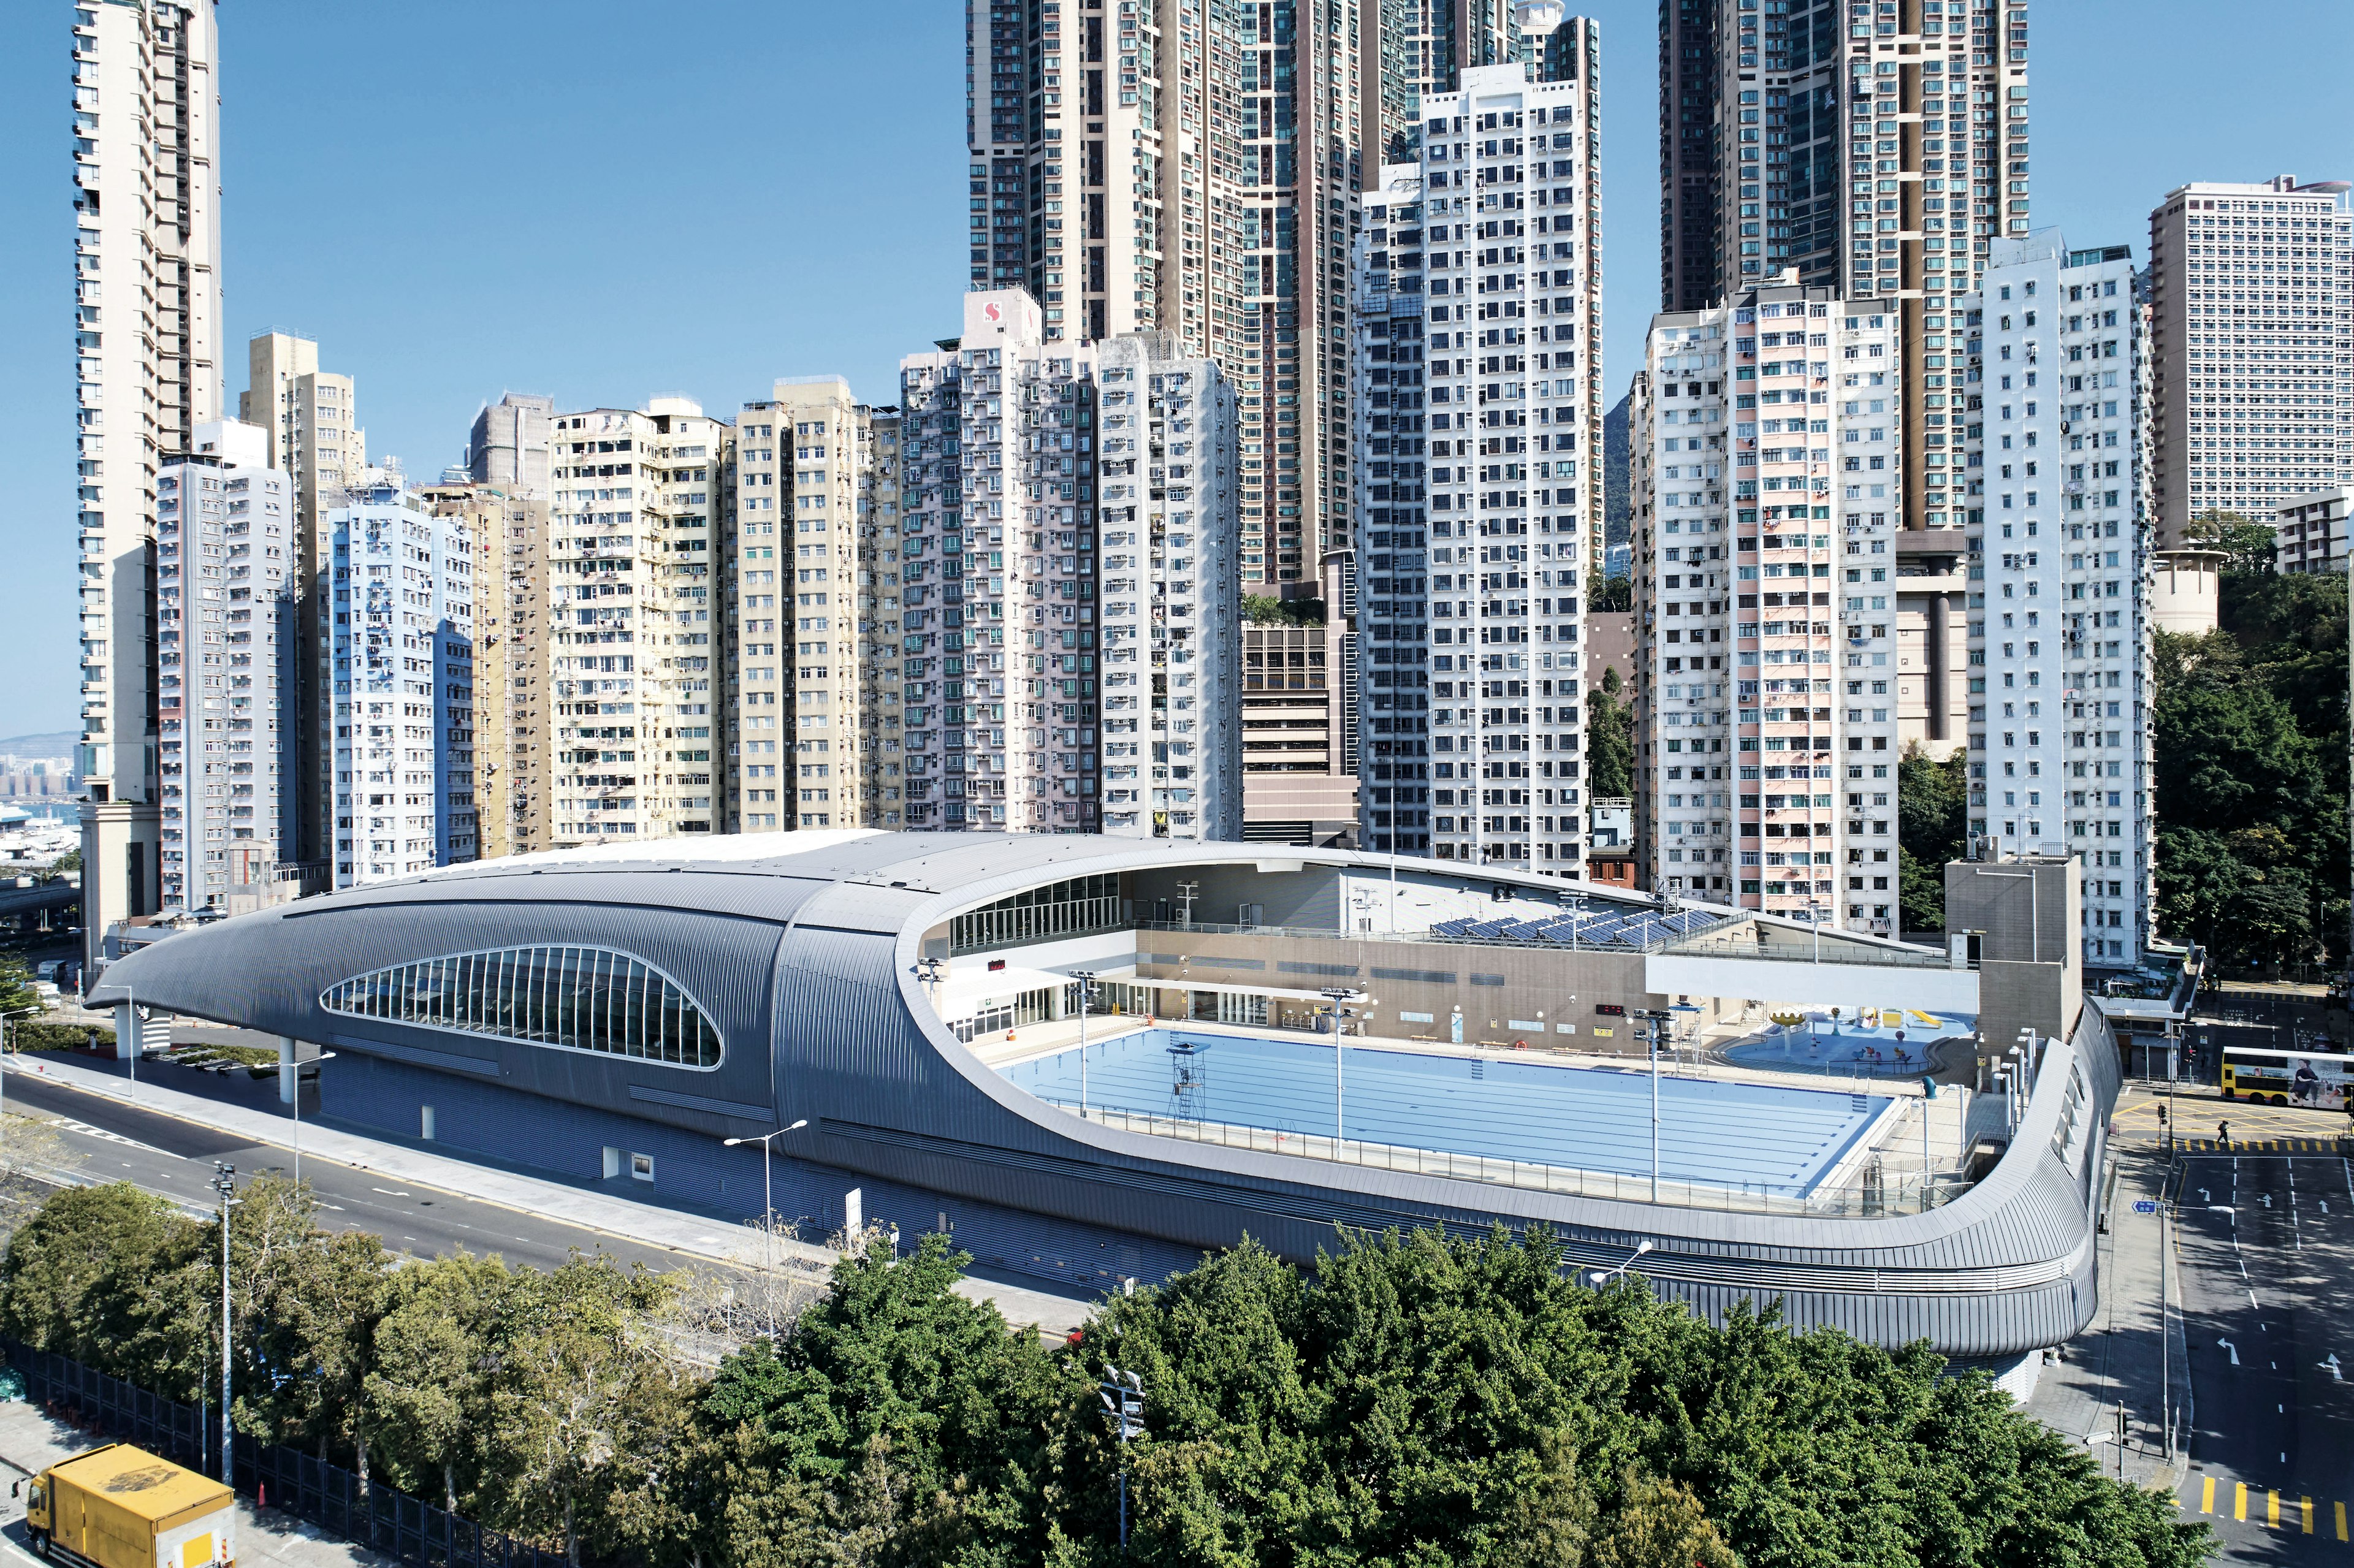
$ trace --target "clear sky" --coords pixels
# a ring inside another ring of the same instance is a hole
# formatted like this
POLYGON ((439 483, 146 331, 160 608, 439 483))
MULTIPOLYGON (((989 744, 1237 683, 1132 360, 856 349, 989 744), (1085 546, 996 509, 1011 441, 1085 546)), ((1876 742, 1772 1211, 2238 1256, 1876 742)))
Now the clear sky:
MULTIPOLYGON (((474 411, 506 389, 548 392, 563 406, 638 405, 650 396, 684 392, 723 414, 785 376, 842 373, 863 397, 893 399, 898 357, 955 330, 964 275, 962 8, 941 0, 898 5, 725 1, 687 10, 610 0, 408 0, 375 6, 306 0, 223 0, 227 411, 244 383, 246 338, 274 327, 317 338, 324 367, 353 375, 370 447, 429 479, 459 456, 474 411)), ((2032 11, 2034 217, 2082 245, 2124 241, 2146 257, 2147 211, 2186 180, 2354 177, 2354 90, 2345 69, 2354 16, 2347 0, 2045 0, 2032 11)), ((0 736, 76 727, 68 0, 0 3, 0 550, 7 614, 0 618, 0 736)), ((1603 22, 1606 371, 1613 402, 1630 376, 1658 291, 1656 5, 1606 0, 1579 7, 1603 22)))

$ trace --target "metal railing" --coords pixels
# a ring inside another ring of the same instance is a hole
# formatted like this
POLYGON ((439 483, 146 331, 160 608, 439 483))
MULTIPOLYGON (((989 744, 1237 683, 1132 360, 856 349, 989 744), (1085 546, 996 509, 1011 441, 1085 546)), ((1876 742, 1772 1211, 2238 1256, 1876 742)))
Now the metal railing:
POLYGON ((1741 933, 1704 932, 1662 944, 1659 950, 1678 955, 1803 963, 1830 963, 1926 969, 1945 969, 1952 967, 1948 954, 1928 949, 1909 950, 1866 946, 1843 940, 1844 933, 1827 930, 1819 948, 1809 936, 1775 930, 1772 938, 1759 939, 1770 927, 1753 926, 1741 933))
MULTIPOLYGON (((1923 1213, 1951 1202, 1973 1184, 1962 1178, 1918 1171, 1877 1171, 1836 1186, 1695 1181, 1566 1167, 1542 1162, 1305 1134, 1281 1129, 1193 1119, 1090 1104, 1082 1119, 1120 1130, 1214 1146, 1579 1197, 1650 1203, 1678 1208, 1830 1217, 1883 1217, 1923 1213)), ((1083 1114, 1073 1101, 1040 1097, 1044 1102, 1076 1117, 1083 1114)))
MULTIPOLYGON (((233 1438, 234 1489, 256 1496, 271 1507, 342 1538, 419 1568, 568 1568, 564 1552, 546 1551, 504 1531, 489 1529, 377 1482, 364 1483, 350 1470, 283 1446, 267 1446, 241 1432, 233 1438)), ((125 1440, 205 1474, 214 1473, 219 1450, 219 1417, 216 1410, 171 1401, 59 1354, 39 1351, 11 1339, 0 1340, 7 1364, 23 1378, 27 1401, 71 1424, 125 1440)))
MULTIPOLYGON (((1503 948, 1548 951, 1608 952, 1632 955, 1667 950, 1675 944, 1668 933, 1645 941, 1534 940, 1504 937, 1458 936, 1428 931, 1336 930, 1323 927, 1299 927, 1195 921, 1189 923, 1139 918, 1129 923, 1137 930, 1356 942, 1394 942, 1424 947, 1442 945, 1503 948)), ((1593 923, 1599 928, 1606 917, 1596 915, 1593 923)))

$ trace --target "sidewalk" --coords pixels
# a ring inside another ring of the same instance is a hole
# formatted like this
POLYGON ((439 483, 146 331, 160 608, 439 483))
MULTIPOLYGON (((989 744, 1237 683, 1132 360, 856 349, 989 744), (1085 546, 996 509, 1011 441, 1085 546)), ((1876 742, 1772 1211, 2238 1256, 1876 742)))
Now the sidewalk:
MULTIPOLYGON (((757 1266, 764 1253, 757 1234, 720 1220, 631 1201, 464 1160, 368 1138, 307 1120, 301 1128, 302 1157, 393 1178, 603 1234, 738 1266, 757 1266)), ((36 1075, 275 1148, 292 1149, 292 1122, 274 1112, 117 1076, 99 1065, 63 1059, 58 1052, 11 1055, 4 1069, 10 1075, 36 1075)), ((1035 1323, 1042 1331, 1060 1335, 1078 1326, 1091 1310, 1092 1298, 1055 1293, 1041 1282, 1034 1286, 968 1275, 959 1284, 960 1293, 996 1303, 1010 1323, 1035 1323)), ((787 1261, 822 1280, 839 1258, 831 1248, 781 1238, 776 1245, 787 1261)))
MULTIPOLYGON (((268 1563, 289 1568, 387 1568, 394 1560, 336 1539, 278 1512, 259 1516, 249 1498, 238 1498, 237 1557, 240 1564, 268 1563)), ((97 1446, 108 1439, 75 1428, 21 1401, 0 1402, 0 1482, 10 1483, 97 1446)), ((24 1518, 24 1499, 0 1492, 0 1524, 16 1525, 24 1518)), ((7 1544, 27 1562, 37 1562, 12 1539, 7 1544)))
POLYGON ((2160 1216, 2135 1212, 2136 1200, 2163 1201, 2168 1164, 2157 1152, 2121 1149, 2106 1230, 2098 1239, 2101 1299, 2097 1316, 2085 1331, 2062 1348, 2062 1361, 2044 1369, 2026 1412, 2066 1437, 2085 1442, 2105 1473, 2147 1486, 2179 1489, 2190 1465, 2182 1442, 2191 1429, 2187 1359, 2180 1330, 2180 1282, 2169 1247, 2162 1255, 2160 1216), (2170 1460, 2164 1452, 2164 1409, 2171 1404, 2178 1442, 2170 1460), (2126 1409, 2125 1441, 2121 1451, 2117 1440, 2119 1402, 2126 1409), (2161 1267, 2169 1331, 2160 1317, 2161 1267))

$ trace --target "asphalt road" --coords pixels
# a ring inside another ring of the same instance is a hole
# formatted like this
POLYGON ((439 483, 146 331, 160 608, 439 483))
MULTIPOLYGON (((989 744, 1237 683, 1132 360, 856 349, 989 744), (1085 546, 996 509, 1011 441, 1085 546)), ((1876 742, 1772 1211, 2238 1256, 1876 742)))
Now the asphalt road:
POLYGON ((2354 1173, 2341 1158, 2244 1155, 2198 1155, 2187 1160, 2178 1197, 2185 1333, 2197 1407, 2191 1471, 2179 1497, 2185 1518, 2206 1517, 2221 1542, 2219 1562, 2278 1564, 2343 1561, 2349 1551, 2348 1510, 2354 1507, 2354 1319, 2344 1308, 2354 1289, 2354 1173))
MULTIPOLYGON (((320 1160, 304 1159, 302 1172, 316 1194, 323 1226, 378 1234, 391 1250, 428 1257, 464 1248, 477 1255, 498 1254, 512 1264, 547 1268, 564 1263, 573 1250, 608 1252, 623 1263, 642 1260, 657 1269, 704 1259, 413 1182, 400 1182, 320 1160)), ((55 1122, 78 1175, 90 1180, 124 1180, 191 1208, 211 1206, 214 1161, 227 1160, 244 1177, 270 1169, 291 1172, 292 1158, 286 1149, 261 1146, 200 1124, 138 1108, 25 1074, 10 1074, 6 1085, 6 1108, 55 1122)))

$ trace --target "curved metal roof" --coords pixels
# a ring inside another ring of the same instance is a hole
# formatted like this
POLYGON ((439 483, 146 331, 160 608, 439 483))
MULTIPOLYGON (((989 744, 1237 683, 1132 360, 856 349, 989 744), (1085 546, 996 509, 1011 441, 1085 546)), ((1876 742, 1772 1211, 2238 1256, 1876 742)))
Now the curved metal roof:
MULTIPOLYGON (((1863 1219, 1718 1212, 1585 1198, 1170 1140, 1079 1121, 1017 1090, 949 1033, 922 995, 915 971, 924 934, 956 913, 1045 883, 1091 874, 1225 863, 1386 870, 1382 855, 1244 844, 1167 844, 1075 836, 835 832, 562 852, 471 864, 280 906, 171 937, 112 965, 95 993, 489 1078, 528 1090, 725 1134, 809 1118, 782 1150, 802 1159, 960 1195, 1201 1246, 1229 1245, 1246 1233, 1302 1259, 1332 1242, 1333 1227, 1548 1225, 1579 1259, 1615 1264, 1640 1239, 1655 1244, 1643 1271, 1661 1287, 1712 1312, 1743 1297, 1780 1297, 1793 1321, 1831 1323, 1883 1344, 1926 1337, 1951 1354, 1999 1355, 2061 1342, 2088 1320, 2094 1302, 2094 1204, 2118 1058, 2105 1019, 2088 1005, 2075 1040, 2050 1046, 2011 1153, 1961 1199, 1925 1214, 1863 1219), (733 1041, 769 1033, 769 1053, 740 1052, 716 1075, 681 1075, 657 1063, 600 1059, 323 1013, 319 991, 359 971, 472 948, 564 940, 597 942, 645 955, 710 1007, 733 1041), (2085 1135, 2062 1155, 2063 1082, 2081 1068, 2085 1135)), ((1402 861, 1402 868, 1649 906, 1640 895, 1526 874, 1402 861)))

